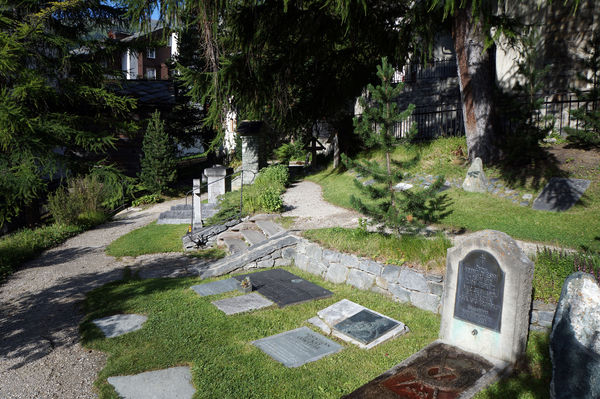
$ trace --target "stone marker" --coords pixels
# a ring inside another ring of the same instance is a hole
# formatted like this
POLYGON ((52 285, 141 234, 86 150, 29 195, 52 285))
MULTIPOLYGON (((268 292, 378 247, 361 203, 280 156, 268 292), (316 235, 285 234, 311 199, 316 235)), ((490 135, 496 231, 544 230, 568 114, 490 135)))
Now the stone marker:
POLYGON ((214 204, 218 203, 218 197, 231 189, 227 190, 226 179, 227 172, 227 168, 221 165, 215 165, 211 168, 206 168, 203 173, 207 176, 208 198, 208 204, 214 204))
POLYGON ((124 399, 191 399, 196 391, 191 382, 192 378, 189 367, 174 367, 168 369, 145 372, 137 375, 109 377, 107 382, 112 385, 119 396, 124 399))
POLYGON ((438 398, 455 398, 468 399, 496 380, 501 373, 512 368, 516 361, 524 354, 528 332, 533 272, 533 263, 509 236, 501 232, 486 230, 469 235, 456 246, 447 250, 446 277, 444 283, 442 318, 440 330, 440 339, 352 393, 346 398, 391 398, 400 397, 429 399, 438 398))
POLYGON ((192 227, 192 231, 197 231, 203 227, 202 218, 202 207, 200 194, 201 194, 201 179, 193 179, 193 193, 192 197, 193 208, 192 227))
POLYGON ((462 187, 465 191, 471 192, 475 192, 486 193, 487 191, 488 182, 485 174, 483 169, 483 165, 481 160, 478 156, 472 163, 463 182, 462 187))
POLYGON ((132 314, 120 314, 97 319, 92 321, 103 333, 108 338, 112 338, 131 332, 141 329, 143 325, 147 320, 147 316, 132 314))
POLYGON ((409 183, 400 182, 393 187, 394 191, 405 191, 410 189, 413 188, 413 185, 409 183))
POLYGON ((534 201, 532 208, 536 210, 555 211, 565 211, 569 209, 579 200, 590 184, 590 180, 579 179, 559 178, 553 177, 534 201))
POLYGON ((265 298, 257 293, 254 292, 250 294, 228 298, 211 302, 215 306, 226 314, 231 315, 256 310, 271 306, 275 303, 265 298))
POLYGON ((191 289, 195 291, 198 295, 203 296, 207 296, 219 294, 234 291, 238 289, 240 285, 238 280, 231 278, 222 280, 192 286, 191 289))
POLYGON ((299 277, 285 270, 279 269, 272 269, 249 274, 234 276, 239 282, 247 276, 249 277, 255 290, 265 297, 276 303, 280 307, 284 307, 290 305, 318 299, 326 298, 332 296, 332 292, 299 277))
POLYGON ((261 165, 260 149, 261 141, 260 135, 264 124, 262 121, 241 121, 238 126, 238 134, 240 135, 242 143, 242 156, 243 184, 251 184, 258 173, 261 165))
POLYGON ((307 327, 300 327, 300 328, 275 335, 254 341, 252 343, 275 360, 287 367, 298 367, 309 362, 315 361, 325 356, 341 351, 343 347, 335 342, 313 331, 307 327))
POLYGON ((550 337, 550 354, 552 361, 552 380, 550 388, 551 398, 556 399, 576 398, 581 399, 600 399, 600 287, 591 274, 577 272, 568 277, 563 286, 559 302, 555 313, 552 330, 550 337))
POLYGON ((364 349, 369 349, 383 342, 408 332, 408 328, 401 322, 390 318, 346 299, 344 299, 318 312, 316 317, 309 319, 308 321, 328 334, 332 334, 337 337, 343 340, 354 344, 364 349))

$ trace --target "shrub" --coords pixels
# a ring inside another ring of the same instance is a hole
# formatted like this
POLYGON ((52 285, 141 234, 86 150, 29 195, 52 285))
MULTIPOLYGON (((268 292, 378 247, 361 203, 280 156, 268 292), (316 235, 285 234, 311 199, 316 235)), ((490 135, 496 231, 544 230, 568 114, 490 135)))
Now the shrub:
POLYGON ((160 118, 160 114, 157 110, 152 116, 148 124, 147 130, 143 140, 143 151, 144 155, 141 161, 141 169, 140 178, 142 185, 152 193, 160 194, 165 191, 169 183, 175 180, 176 174, 175 146, 165 131, 164 124, 160 118))
POLYGON ((94 177, 102 184, 101 201, 102 208, 110 209, 114 209, 126 202, 132 195, 135 190, 135 181, 133 178, 126 176, 117 168, 113 165, 98 165, 91 170, 90 175, 94 177))
POLYGON ((89 227, 90 220, 98 220, 102 219, 102 223, 106 218, 99 218, 97 213, 103 213, 102 202, 103 185, 98 180, 95 176, 87 175, 89 176, 69 179, 67 187, 61 187, 48 197, 48 208, 56 223, 66 225, 83 223, 89 227))
POLYGON ((277 148, 274 152, 277 159, 284 163, 289 163, 290 160, 304 160, 306 155, 306 151, 303 147, 303 143, 299 140, 294 141, 296 142, 290 143, 286 143, 277 148))
POLYGON ((160 195, 156 194, 148 194, 136 199, 132 201, 132 206, 137 206, 158 203, 162 201, 160 195))

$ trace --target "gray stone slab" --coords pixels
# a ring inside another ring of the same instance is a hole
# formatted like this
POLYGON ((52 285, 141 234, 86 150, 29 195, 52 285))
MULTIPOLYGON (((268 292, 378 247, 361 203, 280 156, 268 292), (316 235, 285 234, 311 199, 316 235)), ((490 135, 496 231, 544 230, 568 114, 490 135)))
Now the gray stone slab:
POLYGON ((249 294, 215 301, 211 303, 224 313, 230 315, 256 310, 274 305, 274 303, 257 293, 254 292, 249 294))
POLYGON ((287 367, 298 367, 304 364, 318 360, 325 356, 341 351, 343 347, 335 342, 313 331, 307 327, 300 327, 300 328, 282 333, 251 342, 257 347, 274 359, 287 367))
POLYGON ((231 278, 222 280, 192 286, 191 289, 195 291, 198 295, 202 296, 206 296, 215 295, 236 290, 239 288, 240 284, 238 280, 231 278))
POLYGON ((553 177, 544 188, 535 200, 532 208, 536 210, 555 211, 565 211, 569 209, 579 200, 590 184, 590 180, 580 179, 559 178, 553 177))
POLYGON ((192 378, 189 367, 174 367, 168 369, 145 372, 140 374, 128 376, 117 376, 108 378, 108 383, 112 385, 119 396, 124 399, 191 399, 196 391, 191 382, 192 378))
POLYGON ((143 325, 147 320, 147 316, 132 314, 120 314, 97 319, 92 321, 104 334, 108 338, 112 338, 141 329, 143 325))
POLYGON ((264 234, 258 231, 245 229, 246 230, 240 230, 240 232, 244 238, 250 245, 254 245, 262 242, 266 240, 267 238, 264 234))
POLYGON ((245 241, 242 240, 237 238, 224 238, 223 241, 227 247, 230 253, 235 254, 241 253, 247 251, 248 247, 245 241))
POLYGON ((271 237, 284 231, 286 231, 276 224, 268 220, 258 220, 254 223, 269 237, 271 237))
POLYGON ((255 273, 236 276, 234 278, 241 280, 248 276, 252 282, 253 286, 260 294, 273 301, 280 307, 284 307, 289 305, 332 296, 332 292, 299 277, 287 271, 280 269, 272 269, 255 273))

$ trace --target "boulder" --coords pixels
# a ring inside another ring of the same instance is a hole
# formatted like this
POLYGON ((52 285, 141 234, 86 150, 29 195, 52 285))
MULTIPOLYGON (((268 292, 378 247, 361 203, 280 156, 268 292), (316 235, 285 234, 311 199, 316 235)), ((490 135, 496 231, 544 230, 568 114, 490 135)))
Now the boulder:
POLYGON ((462 186, 465 191, 485 193, 487 190, 488 182, 483 169, 483 165, 481 160, 478 156, 472 163, 468 171, 465 179, 462 186))
POLYGON ((556 399, 576 398, 581 399, 600 399, 600 287, 592 275, 581 272, 577 272, 568 277, 563 286, 558 306, 555 314, 550 337, 550 354, 552 361, 552 379, 550 387, 551 398, 556 399))

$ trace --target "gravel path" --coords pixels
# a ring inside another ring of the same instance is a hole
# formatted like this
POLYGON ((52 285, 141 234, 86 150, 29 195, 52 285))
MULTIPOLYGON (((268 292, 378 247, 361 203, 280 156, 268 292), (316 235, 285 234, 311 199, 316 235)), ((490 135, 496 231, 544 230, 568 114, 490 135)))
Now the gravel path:
MULTIPOLYGON (((116 220, 72 238, 60 246, 47 251, 10 277, 0 288, 0 399, 25 398, 57 398, 64 399, 95 398, 93 383, 97 374, 105 364, 106 354, 85 349, 79 343, 78 325, 83 317, 80 306, 86 292, 107 282, 121 278, 123 266, 133 263, 127 260, 119 261, 105 254, 105 247, 116 238, 157 219, 158 214, 183 201, 182 199, 163 203, 141 211, 132 211, 118 216, 116 220)), ((142 263, 151 263, 155 268, 162 262, 150 262, 146 258, 142 263)))
POLYGON ((357 227, 360 214, 356 212, 330 204, 323 199, 321 187, 317 184, 309 181, 304 180, 294 184, 284 193, 283 198, 284 205, 287 210, 281 216, 286 216, 297 217, 292 228, 302 230, 326 227, 357 227))

